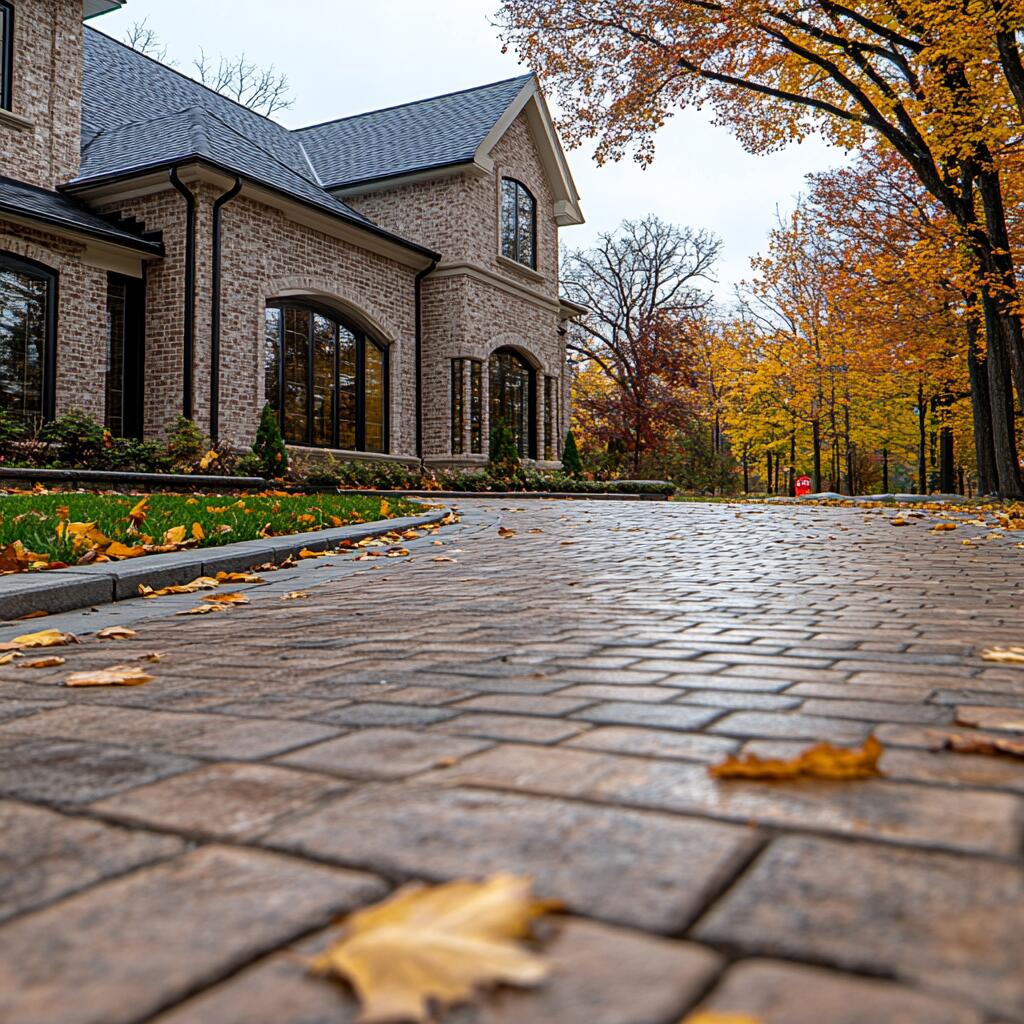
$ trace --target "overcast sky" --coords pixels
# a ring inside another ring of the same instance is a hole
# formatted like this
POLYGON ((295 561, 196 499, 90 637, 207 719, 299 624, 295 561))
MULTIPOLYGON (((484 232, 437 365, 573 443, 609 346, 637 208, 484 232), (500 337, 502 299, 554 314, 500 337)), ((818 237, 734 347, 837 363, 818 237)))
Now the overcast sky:
MULTIPOLYGON (((523 73, 513 54, 503 55, 490 19, 497 7, 495 0, 350 0, 248 0, 244 3, 203 0, 130 0, 123 11, 96 19, 92 25, 121 38, 131 23, 145 19, 167 46, 169 59, 186 71, 202 45, 209 56, 245 54, 260 65, 275 64, 289 79, 296 105, 276 116, 284 125, 295 127, 482 84, 523 73)), ((679 224, 712 229, 724 239, 726 253, 718 271, 720 295, 748 273, 748 258, 760 249, 777 208, 789 208, 807 173, 833 166, 841 156, 814 140, 770 156, 748 156, 725 129, 712 126, 705 114, 691 110, 677 115, 661 133, 655 164, 645 172, 630 160, 598 168, 585 150, 570 151, 569 158, 588 224, 563 231, 564 243, 582 247, 623 219, 652 213, 679 224)))

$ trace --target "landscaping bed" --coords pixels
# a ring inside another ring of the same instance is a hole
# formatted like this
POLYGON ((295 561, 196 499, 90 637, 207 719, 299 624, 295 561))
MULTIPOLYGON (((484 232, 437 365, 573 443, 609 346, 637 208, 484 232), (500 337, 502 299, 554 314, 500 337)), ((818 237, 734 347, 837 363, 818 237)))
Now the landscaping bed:
POLYGON ((47 492, 11 493, 0 496, 0 572, 20 572, 130 559, 146 555, 227 545, 245 541, 317 531, 417 514, 423 507, 407 500, 364 495, 263 493, 256 495, 222 494, 153 494, 143 495, 47 492))

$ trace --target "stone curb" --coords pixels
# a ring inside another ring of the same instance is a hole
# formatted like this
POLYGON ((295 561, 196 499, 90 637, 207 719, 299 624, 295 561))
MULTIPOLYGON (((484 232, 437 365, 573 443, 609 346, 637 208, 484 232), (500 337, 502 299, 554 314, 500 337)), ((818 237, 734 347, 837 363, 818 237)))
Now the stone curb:
POLYGON ((34 573, 0 577, 0 619, 11 620, 38 611, 57 613, 138 597, 138 588, 142 583, 155 589, 187 583, 199 576, 224 572, 241 572, 269 562, 280 563, 305 548, 316 551, 326 550, 345 540, 355 541, 393 531, 432 525, 447 517, 449 510, 444 508, 419 516, 403 517, 312 532, 242 542, 218 547, 147 556, 129 560, 34 573))
POLYGON ((602 492, 596 493, 540 491, 534 492, 512 491, 499 492, 491 491, 474 492, 470 491, 372 489, 356 489, 328 487, 306 487, 302 489, 304 493, 337 493, 343 495, 361 495, 389 497, 415 497, 471 500, 482 499, 560 499, 614 501, 640 500, 645 501, 666 501, 673 496, 662 494, 635 494, 602 492))
POLYGON ((272 485, 261 477, 236 477, 208 474, 149 473, 120 471, 59 469, 12 468, 0 467, 0 481, 7 483, 41 483, 77 485, 83 487, 105 485, 146 489, 165 487, 180 488, 183 492, 203 488, 238 490, 266 489, 272 485))

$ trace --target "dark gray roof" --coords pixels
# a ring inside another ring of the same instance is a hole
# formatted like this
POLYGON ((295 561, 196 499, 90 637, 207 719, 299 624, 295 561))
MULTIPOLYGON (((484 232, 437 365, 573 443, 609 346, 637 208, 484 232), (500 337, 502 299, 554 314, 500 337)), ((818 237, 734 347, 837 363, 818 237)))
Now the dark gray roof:
POLYGON ((294 133, 301 141, 318 178, 326 188, 337 188, 471 161, 478 147, 532 76, 528 74, 488 85, 350 117, 298 130, 294 133))
POLYGON ((86 235, 138 250, 156 253, 162 252, 162 246, 159 242, 102 218, 83 205, 63 194, 29 185, 0 176, 0 211, 27 217, 86 235))
POLYGON ((381 228, 327 191, 343 185, 471 161, 477 148, 530 78, 529 74, 498 83, 293 131, 288 129, 88 26, 85 32, 82 126, 82 167, 72 186, 172 166, 191 158, 202 159, 430 255, 428 250, 381 228))

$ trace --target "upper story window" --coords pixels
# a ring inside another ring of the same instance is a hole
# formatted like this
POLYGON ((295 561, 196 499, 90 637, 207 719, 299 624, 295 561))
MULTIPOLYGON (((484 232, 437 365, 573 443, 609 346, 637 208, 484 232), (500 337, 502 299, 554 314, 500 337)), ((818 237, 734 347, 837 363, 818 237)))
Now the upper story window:
POLYGON ((14 46, 13 29, 14 15, 12 6, 4 0, 0 0, 0 109, 12 110, 13 58, 13 50, 14 46))
POLYGON ((388 352, 357 327, 344 323, 328 311, 293 303, 283 303, 266 308, 265 350, 266 398, 277 414, 285 441, 295 444, 383 453, 388 451, 388 352))
POLYGON ((501 248, 502 256, 536 270, 536 201, 531 192, 518 180, 503 177, 501 197, 501 248))

